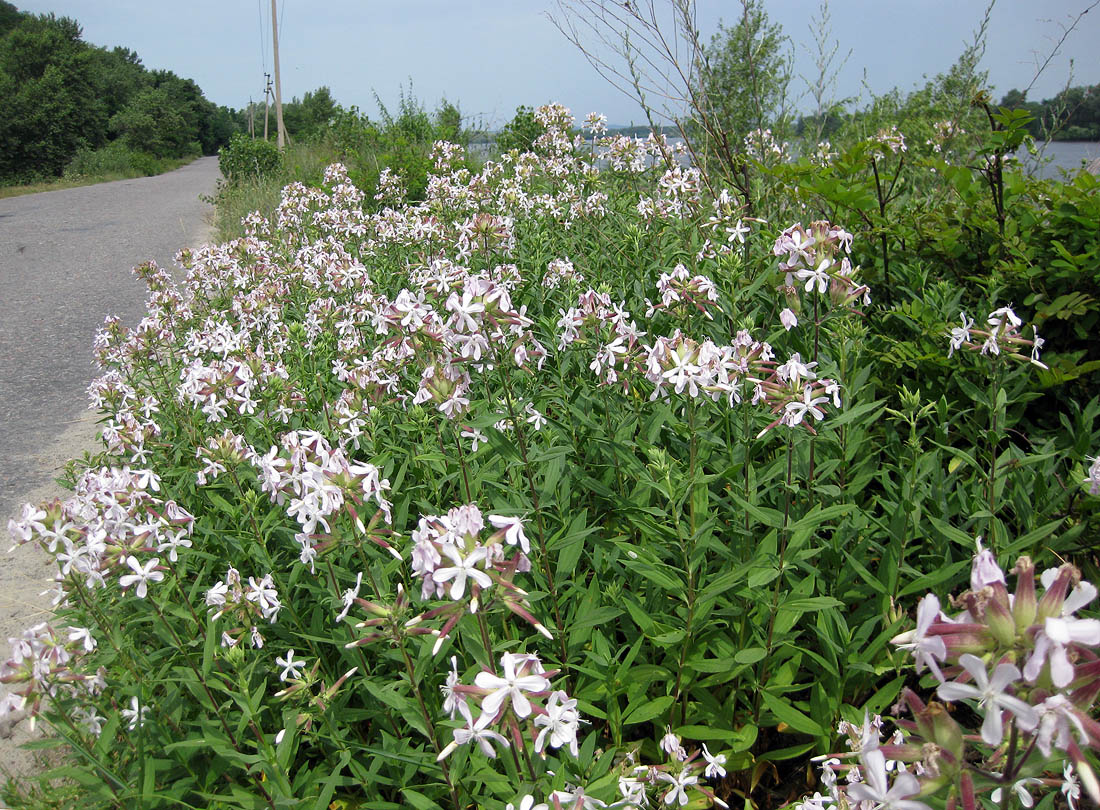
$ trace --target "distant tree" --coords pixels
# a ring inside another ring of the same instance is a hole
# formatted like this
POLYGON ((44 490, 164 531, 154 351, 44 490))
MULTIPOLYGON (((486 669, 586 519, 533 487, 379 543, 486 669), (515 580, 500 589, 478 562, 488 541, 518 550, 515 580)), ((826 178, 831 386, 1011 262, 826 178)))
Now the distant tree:
POLYGON ((149 153, 157 157, 181 157, 187 154, 189 146, 194 140, 177 100, 166 87, 150 87, 141 91, 131 98, 125 107, 111 119, 110 126, 113 133, 130 149, 149 153))
POLYGON ((750 131, 767 128, 782 130, 788 124, 787 90, 792 77, 792 67, 789 42, 780 25, 770 22, 762 0, 742 0, 740 19, 731 27, 720 24, 709 46, 703 49, 696 92, 709 120, 705 138, 709 144, 709 151, 737 151, 750 131), (728 144, 714 144, 716 139, 724 139, 728 144))
POLYGON ((97 97, 94 77, 94 61, 89 47, 81 41, 81 30, 75 20, 51 15, 26 16, 0 40, 0 98, 5 99, 5 113, 0 118, 0 178, 10 180, 59 175, 80 146, 97 147, 106 141, 106 112, 103 102, 97 97))
POLYGON ((512 120, 505 124, 496 138, 496 146, 502 152, 507 152, 513 149, 517 149, 522 152, 531 150, 536 139, 546 131, 535 119, 533 108, 523 105, 518 107, 512 120))
POLYGON ((301 103, 306 128, 311 134, 315 134, 329 125, 335 116, 337 107, 330 90, 327 86, 323 86, 314 91, 306 92, 301 103))
POLYGON ((296 96, 283 106, 284 124, 289 135, 297 139, 313 139, 319 137, 328 127, 336 115, 337 106, 328 87, 324 86, 306 93, 300 101, 296 96))
POLYGON ((462 142, 462 116, 458 107, 445 99, 443 99, 434 114, 437 136, 441 139, 457 143, 462 142))
POLYGON ((106 117, 110 118, 120 111, 131 97, 150 84, 149 76, 137 53, 127 48, 117 47, 112 50, 101 48, 93 48, 90 53, 92 72, 91 80, 95 86, 96 97, 104 103, 106 117))
POLYGON ((20 24, 23 18, 27 16, 24 12, 20 12, 18 8, 5 0, 0 0, 0 37, 2 37, 20 24))

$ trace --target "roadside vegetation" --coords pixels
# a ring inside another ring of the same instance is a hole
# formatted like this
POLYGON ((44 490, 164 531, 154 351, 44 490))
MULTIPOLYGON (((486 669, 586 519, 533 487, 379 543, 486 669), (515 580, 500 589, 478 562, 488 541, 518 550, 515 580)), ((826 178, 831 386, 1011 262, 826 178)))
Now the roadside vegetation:
MULTIPOLYGON (((410 95, 378 121, 339 107, 284 151, 239 134, 220 150, 219 244, 180 253, 183 281, 150 264, 136 269, 149 288, 149 317, 133 328, 109 318, 94 344, 102 373, 88 392, 103 421, 104 452, 71 465, 69 500, 28 506, 8 524, 16 543, 36 543, 57 560, 57 615, 19 638, 1 676, 12 691, 0 711, 24 710, 49 727, 66 763, 2 794, 7 807, 585 810, 602 807, 1062 808, 1100 799, 1096 754, 1100 749, 1096 539, 1100 530, 1100 272, 1100 183, 1084 170, 1053 181, 1026 176, 1013 157, 1030 140, 1028 111, 992 103, 975 44, 923 89, 880 97, 825 136, 825 123, 801 140, 784 106, 783 39, 756 1, 744 0, 742 14, 706 46, 681 14, 688 63, 666 65, 686 81, 680 117, 646 109, 685 137, 611 135, 596 112, 579 119, 559 104, 520 108, 490 152, 472 156, 457 106, 428 112, 410 95), (706 99, 740 85, 743 71, 766 77, 734 107, 706 99)), ((615 5, 602 24, 644 35, 652 19, 643 3, 615 5)), ((660 54, 625 53, 621 69, 646 105, 648 80, 630 65, 662 65, 660 54)), ((822 78, 819 109, 833 110, 822 78)))

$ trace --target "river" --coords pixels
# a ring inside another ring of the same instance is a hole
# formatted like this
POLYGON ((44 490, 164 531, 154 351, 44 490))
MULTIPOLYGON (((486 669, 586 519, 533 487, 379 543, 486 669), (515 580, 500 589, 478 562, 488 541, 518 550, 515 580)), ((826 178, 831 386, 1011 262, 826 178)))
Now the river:
POLYGON ((1036 144, 1041 156, 1039 162, 1027 154, 1026 150, 1021 150, 1018 154, 1022 164, 1031 172, 1042 178, 1060 177, 1062 169, 1072 171, 1100 157, 1100 143, 1075 141, 1053 141, 1036 144))

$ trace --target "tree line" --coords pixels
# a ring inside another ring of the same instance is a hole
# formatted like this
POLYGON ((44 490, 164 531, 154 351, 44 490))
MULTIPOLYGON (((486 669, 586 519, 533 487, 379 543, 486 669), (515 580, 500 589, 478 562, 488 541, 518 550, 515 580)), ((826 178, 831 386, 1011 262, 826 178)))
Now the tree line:
POLYGON ((240 126, 233 111, 207 100, 196 83, 167 70, 148 70, 134 51, 119 46, 111 50, 84 42, 80 24, 72 18, 21 12, 13 4, 0 0, 0 96, 4 108, 0 118, 0 182, 23 182, 60 176, 79 153, 108 147, 158 159, 215 153, 240 126))
POLYGON ((1100 141, 1100 84, 1088 86, 1067 87, 1053 97, 1039 102, 1027 100, 1025 93, 1017 89, 1010 90, 1002 99, 1001 106, 1011 109, 1026 109, 1033 119, 1029 125, 1029 132, 1038 139, 1073 141, 1100 141))

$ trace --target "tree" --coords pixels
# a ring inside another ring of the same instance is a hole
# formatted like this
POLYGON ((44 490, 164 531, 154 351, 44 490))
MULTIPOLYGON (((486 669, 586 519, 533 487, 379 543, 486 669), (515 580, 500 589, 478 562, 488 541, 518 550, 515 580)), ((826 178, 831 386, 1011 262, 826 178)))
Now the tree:
POLYGON ((80 146, 97 147, 106 141, 106 114, 92 79, 94 68, 90 50, 80 39, 81 31, 75 20, 51 15, 27 16, 0 41, 0 97, 5 99, 5 115, 0 117, 0 178, 26 180, 49 175, 59 175, 80 146))
POLYGON ((532 150, 535 140, 546 131, 544 127, 535 120, 534 111, 531 107, 521 105, 517 108, 514 118, 504 125, 496 139, 496 147, 503 153, 516 149, 523 152, 532 150))
POLYGON ((26 15, 18 10, 18 8, 5 0, 0 0, 0 37, 4 36, 8 32, 18 26, 26 15))
POLYGON ((177 102, 165 87, 144 89, 134 96, 121 111, 110 120, 111 131, 130 149, 148 153, 158 157, 181 157, 187 154, 192 134, 177 102))
POLYGON ((788 38, 783 35, 781 26, 770 22, 761 0, 743 0, 740 18, 734 26, 728 28, 720 24, 709 45, 702 52, 698 75, 697 93, 710 121, 702 128, 706 136, 708 153, 731 157, 739 151, 749 133, 759 129, 785 130, 789 122, 787 91, 792 75, 792 63, 788 38))

